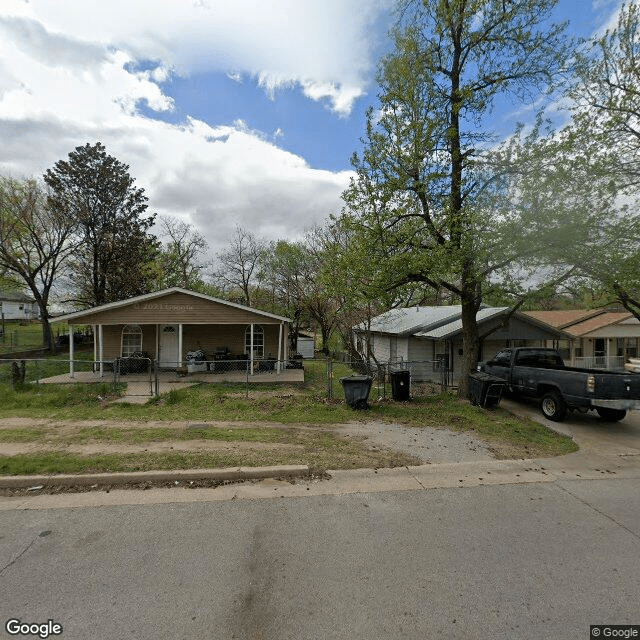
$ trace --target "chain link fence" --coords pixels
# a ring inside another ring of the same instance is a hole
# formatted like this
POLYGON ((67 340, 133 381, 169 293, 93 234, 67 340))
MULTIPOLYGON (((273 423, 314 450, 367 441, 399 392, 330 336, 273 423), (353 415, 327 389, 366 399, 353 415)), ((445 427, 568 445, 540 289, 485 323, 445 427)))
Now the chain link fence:
POLYGON ((297 359, 286 362, 270 359, 250 360, 246 357, 207 360, 191 357, 180 363, 157 362, 148 357, 121 357, 113 360, 95 361, 87 353, 85 359, 51 358, 31 358, 8 360, 0 360, 0 384, 10 384, 15 388, 20 385, 35 384, 103 383, 119 395, 143 398, 157 397, 171 390, 197 384, 216 384, 241 385, 249 393, 269 385, 278 386, 303 384, 317 395, 333 399, 344 399, 342 378, 363 375, 372 379, 370 399, 407 399, 407 392, 413 397, 433 395, 453 386, 453 373, 440 361, 404 361, 391 363, 367 362, 347 358, 297 359), (403 388, 399 398, 393 384, 399 381, 401 385, 409 384, 409 389, 403 388))
POLYGON ((87 384, 102 383, 110 386, 114 392, 131 397, 155 397, 172 390, 202 383, 207 384, 222 383, 245 386, 247 393, 253 388, 264 388, 265 384, 304 383, 304 370, 301 359, 283 363, 273 359, 251 360, 247 358, 205 360, 189 358, 180 363, 170 362, 156 362, 151 357, 119 357, 113 360, 95 361, 91 359, 21 358, 0 360, 0 384, 8 384, 15 388, 27 384, 61 384, 82 383, 87 384))
POLYGON ((374 394, 377 398, 405 399, 405 392, 400 393, 393 389, 400 380, 402 384, 406 380, 410 386, 410 395, 415 397, 438 394, 446 389, 455 387, 453 371, 448 367, 444 359, 417 361, 376 362, 367 362, 344 357, 326 359, 326 368, 327 394, 329 398, 342 397, 341 389, 336 393, 336 383, 340 384, 340 378, 355 375, 369 376, 372 380, 371 398, 374 394))
MULTIPOLYGON (((42 324, 35 322, 19 324, 15 322, 5 323, 4 329, 0 324, 0 354, 26 353, 30 351, 36 351, 48 348, 43 339, 42 324)), ((76 332, 73 338, 76 349, 91 345, 94 338, 89 330, 76 332)), ((52 328, 54 340, 57 350, 68 350, 70 341, 69 333, 63 333, 52 328)))

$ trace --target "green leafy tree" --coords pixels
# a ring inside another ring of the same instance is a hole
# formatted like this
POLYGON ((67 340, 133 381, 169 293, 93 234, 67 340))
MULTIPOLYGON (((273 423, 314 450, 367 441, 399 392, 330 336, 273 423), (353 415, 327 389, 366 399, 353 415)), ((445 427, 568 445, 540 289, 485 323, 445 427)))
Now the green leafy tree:
MULTIPOLYGON (((357 235, 358 254, 351 261, 378 294, 416 282, 450 292, 462 305, 464 372, 476 368, 480 338, 475 317, 492 278, 521 255, 514 243, 505 240, 520 237, 522 229, 503 202, 505 187, 499 178, 502 168, 493 168, 485 151, 493 139, 482 123, 499 94, 522 100, 535 97, 549 87, 568 57, 563 25, 548 24, 556 0, 417 0, 404 3, 395 37, 395 50, 381 61, 378 79, 381 88, 379 109, 369 112, 363 153, 352 160, 357 176, 345 194, 345 222, 357 235)), ((460 392, 466 395, 466 378, 460 392)))
POLYGON ((69 154, 68 160, 61 160, 45 173, 44 180, 50 188, 49 206, 59 215, 65 215, 73 222, 80 242, 78 251, 70 266, 70 278, 75 290, 75 302, 82 306, 94 306, 146 293, 153 289, 154 265, 160 243, 149 231, 153 224, 155 215, 144 217, 147 207, 147 199, 143 189, 134 187, 134 180, 128 172, 129 167, 106 153, 105 147, 99 142, 78 147, 69 154))
POLYGON ((0 178, 0 269, 14 281, 18 280, 28 287, 37 302, 40 313, 43 331, 43 341, 52 353, 56 350, 50 325, 49 302, 51 292, 59 272, 75 250, 72 235, 74 228, 73 222, 56 210, 48 206, 46 195, 40 184, 34 180, 23 181, 7 178, 0 178))
MULTIPOLYGON (((563 162, 581 166, 584 184, 592 190, 605 183, 613 195, 596 203, 602 222, 581 247, 582 251, 573 251, 573 260, 583 276, 598 282, 604 289, 604 299, 615 300, 640 319, 640 219, 637 200, 640 183, 640 37, 640 7, 635 1, 621 6, 616 26, 591 42, 579 55, 576 67, 576 80, 569 92, 569 97, 574 101, 572 125, 564 132, 569 144, 563 162), (584 159, 586 154, 596 159, 587 164, 584 159)), ((566 184, 575 189, 576 179, 566 184)))
POLYGON ((307 233, 304 239, 298 242, 291 242, 280 240, 271 244, 268 250, 264 252, 261 262, 261 277, 264 283, 271 290, 274 301, 280 308, 280 312, 294 319, 294 331, 296 335, 302 324, 313 325, 320 330, 323 349, 326 353, 333 333, 337 325, 341 303, 333 293, 331 286, 327 286, 322 274, 328 263, 330 256, 332 237, 331 230, 327 228, 315 228, 307 233))
POLYGON ((621 5, 616 26, 590 42, 577 57, 575 80, 568 93, 573 102, 573 129, 581 144, 596 144, 604 151, 611 151, 607 157, 609 172, 619 186, 631 186, 635 191, 640 183, 640 9, 637 2, 621 5))
POLYGON ((272 241, 262 252, 259 261, 259 273, 258 278, 269 298, 263 302, 264 306, 271 308, 273 312, 285 315, 293 320, 292 334, 290 337, 292 349, 297 349, 297 335, 303 322, 309 318, 306 312, 305 268, 307 249, 303 242, 291 242, 284 240, 272 241))

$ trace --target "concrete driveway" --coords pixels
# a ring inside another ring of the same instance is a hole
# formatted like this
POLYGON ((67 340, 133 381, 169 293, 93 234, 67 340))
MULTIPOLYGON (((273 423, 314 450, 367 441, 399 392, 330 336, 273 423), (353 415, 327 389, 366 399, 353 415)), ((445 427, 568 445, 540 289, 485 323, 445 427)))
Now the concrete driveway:
POLYGON ((537 403, 531 400, 516 400, 509 398, 503 398, 499 406, 515 414, 529 417, 560 433, 571 436, 580 447, 583 453, 588 453, 618 456, 627 456, 640 455, 640 412, 636 411, 628 412, 626 418, 619 422, 608 422, 600 418, 596 412, 589 412, 585 414, 575 412, 568 413, 564 421, 559 423, 547 420, 541 413, 537 403))

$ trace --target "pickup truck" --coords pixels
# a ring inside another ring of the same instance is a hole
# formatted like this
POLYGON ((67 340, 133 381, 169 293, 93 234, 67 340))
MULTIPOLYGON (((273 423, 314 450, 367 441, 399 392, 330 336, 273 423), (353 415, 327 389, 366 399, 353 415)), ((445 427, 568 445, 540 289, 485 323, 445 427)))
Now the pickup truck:
POLYGON ((605 421, 621 421, 629 409, 640 409, 640 373, 604 371, 566 367, 560 354, 555 349, 539 348, 508 348, 500 351, 489 361, 479 363, 478 369, 506 381, 506 390, 513 395, 539 399, 541 412, 548 419, 559 422, 565 418, 567 411, 576 410, 583 412, 594 409, 605 421))

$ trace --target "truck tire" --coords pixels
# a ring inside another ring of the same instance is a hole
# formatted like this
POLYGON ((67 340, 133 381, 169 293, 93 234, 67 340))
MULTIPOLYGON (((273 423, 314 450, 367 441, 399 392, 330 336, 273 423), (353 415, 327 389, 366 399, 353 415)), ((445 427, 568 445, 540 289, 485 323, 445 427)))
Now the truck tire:
POLYGON ((567 414, 567 406, 560 393, 556 391, 549 391, 544 394, 541 400, 540 405, 541 412, 548 419, 557 422, 561 422, 567 414))
POLYGON ((620 409, 616 409, 604 407, 596 407, 596 411, 602 419, 607 421, 616 422, 622 420, 626 415, 626 410, 620 409))

